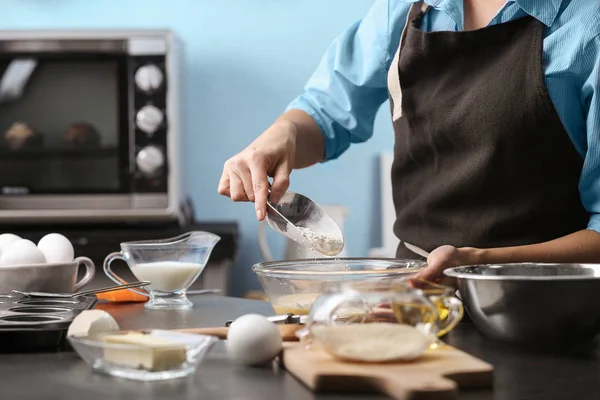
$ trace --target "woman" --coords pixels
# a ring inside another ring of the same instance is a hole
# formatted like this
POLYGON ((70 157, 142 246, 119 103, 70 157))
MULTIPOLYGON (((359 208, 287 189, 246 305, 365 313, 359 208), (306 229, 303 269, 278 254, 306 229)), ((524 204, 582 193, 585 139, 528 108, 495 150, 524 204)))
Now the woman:
POLYGON ((258 220, 265 218, 268 175, 273 177, 272 195, 276 200, 288 187, 291 170, 338 158, 352 143, 365 142, 372 134, 376 111, 389 95, 395 136, 392 182, 397 218, 394 229, 401 242, 396 256, 417 258, 404 242, 431 252, 422 278, 437 280, 445 268, 464 264, 514 262, 600 262, 600 57, 600 5, 590 0, 434 0, 420 1, 378 0, 364 19, 350 27, 330 46, 302 95, 292 102, 285 113, 248 147, 226 162, 218 192, 237 201, 255 201, 258 220))

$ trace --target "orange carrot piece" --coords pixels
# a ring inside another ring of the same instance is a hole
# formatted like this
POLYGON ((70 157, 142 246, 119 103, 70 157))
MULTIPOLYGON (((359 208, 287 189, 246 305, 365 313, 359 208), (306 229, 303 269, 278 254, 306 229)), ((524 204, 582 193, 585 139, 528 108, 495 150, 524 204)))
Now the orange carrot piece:
MULTIPOLYGON (((103 293, 99 293, 96 295, 99 300, 104 300, 112 302, 145 302, 149 300, 149 297, 141 295, 132 291, 128 289, 121 289, 117 290, 103 293)), ((138 290, 144 292, 148 292, 142 288, 135 288, 138 290)), ((123 284, 128 283, 121 279, 118 280, 123 284)))
POLYGON ((99 293, 96 295, 99 300, 104 300, 114 302, 145 302, 150 299, 146 296, 135 293, 128 289, 119 289, 121 290, 110 291, 112 292, 99 293))

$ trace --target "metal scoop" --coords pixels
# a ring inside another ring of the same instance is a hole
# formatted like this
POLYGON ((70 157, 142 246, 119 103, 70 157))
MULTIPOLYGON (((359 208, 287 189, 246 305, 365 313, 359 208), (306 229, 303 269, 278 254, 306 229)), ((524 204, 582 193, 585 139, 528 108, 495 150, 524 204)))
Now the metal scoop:
POLYGON ((290 239, 308 247, 312 247, 326 256, 337 256, 344 247, 344 239, 342 231, 335 221, 313 201, 305 196, 288 190, 278 202, 272 202, 268 197, 266 219, 271 228, 290 239))

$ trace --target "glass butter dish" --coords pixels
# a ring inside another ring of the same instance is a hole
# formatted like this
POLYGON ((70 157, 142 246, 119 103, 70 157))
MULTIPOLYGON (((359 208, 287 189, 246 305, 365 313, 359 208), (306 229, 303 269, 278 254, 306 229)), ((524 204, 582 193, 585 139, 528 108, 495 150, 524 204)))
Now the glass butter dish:
POLYGON ((218 339, 213 336, 181 333, 164 330, 151 330, 146 332, 134 331, 111 332, 92 337, 68 337, 69 342, 80 357, 96 371, 121 378, 143 381, 153 381, 180 378, 193 374, 218 339))

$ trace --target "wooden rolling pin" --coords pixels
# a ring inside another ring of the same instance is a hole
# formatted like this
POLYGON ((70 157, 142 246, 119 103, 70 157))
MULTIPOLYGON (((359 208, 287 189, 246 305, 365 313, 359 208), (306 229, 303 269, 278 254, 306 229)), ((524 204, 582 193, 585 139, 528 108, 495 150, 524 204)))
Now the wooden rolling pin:
MULTIPOLYGON (((176 329, 171 331, 186 333, 198 334, 215 336, 221 339, 226 339, 229 327, 211 327, 207 328, 198 328, 176 329)), ((303 328, 303 325, 295 324, 282 324, 280 325, 276 325, 280 332, 283 341, 299 341, 298 337, 294 334, 299 330, 303 328)))

